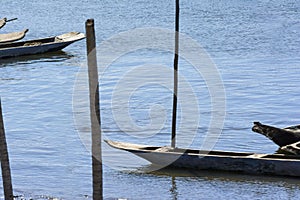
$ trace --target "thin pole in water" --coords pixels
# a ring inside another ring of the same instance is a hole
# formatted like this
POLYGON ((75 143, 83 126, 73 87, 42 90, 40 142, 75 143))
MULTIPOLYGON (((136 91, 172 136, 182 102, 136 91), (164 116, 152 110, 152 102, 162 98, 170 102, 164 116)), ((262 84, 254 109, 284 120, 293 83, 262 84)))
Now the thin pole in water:
POLYGON ((4 191, 4 195, 6 200, 13 200, 13 191, 11 177, 11 173, 10 169, 8 152, 6 140, 5 133, 3 118, 1 104, 1 98, 0 100, 0 150, 1 164, 2 176, 4 191))
POLYGON ((4 21, 9 22, 17 20, 19 18, 13 18, 11 19, 6 20, 4 21))
POLYGON ((179 45, 179 10, 180 12, 179 4, 179 0, 176 0, 176 6, 175 25, 175 43, 174 62, 174 83, 173 100, 173 104, 172 123, 172 132, 171 145, 174 149, 175 148, 176 142, 176 127, 177 109, 177 103, 178 85, 178 63, 179 45))
POLYGON ((86 38, 87 54, 88 68, 90 101, 90 112, 91 124, 92 146, 92 153, 93 187, 93 200, 103 200, 103 179, 102 172, 103 174, 102 165, 101 138, 101 128, 100 111, 99 94, 98 71, 97 67, 96 50, 95 36, 94 23, 94 19, 88 19, 86 22, 86 38))

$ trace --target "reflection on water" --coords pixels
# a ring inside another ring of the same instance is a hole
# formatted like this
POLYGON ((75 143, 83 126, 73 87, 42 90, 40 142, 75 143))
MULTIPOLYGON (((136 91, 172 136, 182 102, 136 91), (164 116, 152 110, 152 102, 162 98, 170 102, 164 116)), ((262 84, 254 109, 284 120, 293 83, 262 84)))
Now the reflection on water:
MULTIPOLYGON (((276 183, 284 181, 286 185, 291 185, 298 184, 299 182, 298 178, 293 177, 279 176, 267 176, 269 175, 261 176, 244 174, 229 172, 216 171, 206 170, 198 170, 171 168, 165 168, 163 169, 159 169, 161 170, 151 172, 151 174, 158 176, 180 177, 198 177, 202 179, 209 180, 229 181, 234 182, 250 182, 257 183, 258 179, 261 184, 266 183, 276 183)), ((140 173, 144 173, 141 170, 140 173)), ((299 188, 300 190, 300 186, 298 186, 299 188)), ((151 166, 147 166, 150 167, 151 169, 151 166)))
POLYGON ((24 64, 28 64, 40 62, 60 62, 73 57, 73 55, 65 52, 63 51, 58 51, 56 52, 51 52, 49 53, 32 55, 15 57, 9 58, 0 59, 0 68, 2 67, 11 66, 15 66, 24 64))
MULTIPOLYGON (((257 176, 232 173, 227 172, 198 170, 165 168, 154 172, 148 173, 156 177, 161 177, 169 181, 170 188, 169 192, 172 199, 181 199, 186 196, 189 192, 195 193, 189 196, 198 199, 217 199, 218 196, 223 200, 222 193, 213 193, 213 191, 221 191, 225 194, 224 190, 230 193, 232 199, 239 199, 241 194, 248 199, 253 199, 262 198, 261 195, 268 196, 273 196, 269 193, 277 193, 278 196, 285 197, 284 199, 294 199, 300 190, 299 179, 291 177, 271 176, 257 176)), ((142 171, 135 171, 134 174, 139 174, 143 177, 143 169, 139 169, 142 171)), ((147 166, 151 168, 151 165, 147 166)))
POLYGON ((170 190, 171 194, 173 198, 173 200, 177 200, 178 193, 177 190, 176 181, 176 177, 174 176, 171 177, 172 185, 172 186, 170 190))
POLYGON ((127 172, 118 172, 113 170, 109 170, 109 175, 113 176, 119 180, 118 185, 120 190, 116 193, 112 192, 118 187, 110 184, 106 191, 111 192, 108 196, 132 199, 137 199, 138 194, 143 194, 142 199, 207 199, 211 200, 220 199, 241 199, 264 199, 298 199, 298 195, 300 191, 299 181, 298 179, 283 177, 255 176, 243 175, 239 174, 216 172, 167 169, 145 174, 142 170, 136 170, 129 173, 127 172), (125 190, 133 187, 136 189, 129 192, 125 190))

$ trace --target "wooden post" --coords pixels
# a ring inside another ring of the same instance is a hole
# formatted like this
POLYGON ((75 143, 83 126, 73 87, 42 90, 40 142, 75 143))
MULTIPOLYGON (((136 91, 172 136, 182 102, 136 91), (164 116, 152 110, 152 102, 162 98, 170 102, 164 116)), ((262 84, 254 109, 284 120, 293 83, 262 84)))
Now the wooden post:
POLYGON ((176 6, 175 25, 175 43, 174 62, 174 84, 173 99, 173 103, 172 122, 172 132, 171 143, 171 147, 175 148, 176 142, 176 127, 177 109, 177 104, 178 86, 178 63, 179 45, 179 10, 180 12, 179 4, 179 0, 176 0, 176 6))
POLYGON ((13 191, 12 187, 11 174, 9 162, 9 158, 8 153, 6 140, 4 126, 2 111, 1 104, 1 98, 0 100, 0 152, 1 162, 2 176, 4 191, 5 200, 13 200, 13 191))
POLYGON ((103 196, 102 163, 101 140, 101 127, 100 114, 99 91, 98 74, 97 65, 95 36, 94 23, 94 19, 88 19, 86 22, 86 38, 87 54, 88 68, 90 101, 90 108, 91 128, 92 150, 92 161, 93 183, 93 200, 102 200, 103 196))

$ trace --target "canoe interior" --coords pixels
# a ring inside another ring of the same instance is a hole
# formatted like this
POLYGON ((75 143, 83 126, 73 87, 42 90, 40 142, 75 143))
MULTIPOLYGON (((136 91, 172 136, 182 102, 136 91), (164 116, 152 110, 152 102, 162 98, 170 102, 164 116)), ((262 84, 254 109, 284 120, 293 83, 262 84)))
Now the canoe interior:
POLYGON ((27 44, 34 43, 50 43, 55 41, 55 37, 50 37, 48 38, 33 40, 18 42, 9 43, 1 44, 0 45, 0 49, 3 48, 3 49, 5 48, 18 47, 23 46, 27 44))
POLYGON ((227 157, 231 157, 252 158, 261 158, 265 159, 282 160, 291 160, 300 161, 300 156, 296 155, 278 154, 262 154, 254 153, 240 152, 218 151, 209 151, 193 149, 188 149, 178 148, 172 149, 170 148, 166 151, 160 151, 160 149, 165 147, 155 146, 148 146, 138 145, 126 143, 110 141, 106 141, 109 145, 115 148, 128 151, 133 153, 135 152, 156 153, 166 153, 185 154, 203 156, 210 156, 227 157))
MULTIPOLYGON (((260 158, 280 159, 298 159, 300 162, 300 156, 283 154, 262 154, 250 153, 236 152, 218 151, 208 151, 202 150, 184 149, 177 148, 173 150, 172 151, 172 152, 179 153, 194 154, 205 155, 224 156, 232 156, 237 157, 235 156, 244 157, 248 157, 257 155, 261 155, 260 158)), ((144 148, 140 148, 137 150, 153 151, 157 150, 161 147, 142 147, 144 148)))
MULTIPOLYGON (((208 151, 202 150, 190 149, 174 148, 176 149, 172 149, 172 152, 184 153, 195 154, 200 154, 217 155, 226 155, 243 156, 248 156, 253 154, 254 153, 249 153, 235 152, 217 151, 208 151)), ((160 149, 161 147, 154 146, 150 146, 148 147, 143 147, 138 149, 141 150, 154 151, 160 149)))

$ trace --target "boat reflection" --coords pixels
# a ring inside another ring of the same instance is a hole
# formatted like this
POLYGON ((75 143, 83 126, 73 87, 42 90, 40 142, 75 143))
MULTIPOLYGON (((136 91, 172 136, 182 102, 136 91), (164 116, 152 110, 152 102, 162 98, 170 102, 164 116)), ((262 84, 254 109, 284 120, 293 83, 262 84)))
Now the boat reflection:
POLYGON ((284 188, 284 191, 290 192, 292 193, 296 188, 300 189, 299 183, 299 179, 294 177, 278 176, 262 176, 242 174, 226 172, 214 171, 200 170, 180 169, 170 168, 166 168, 155 171, 149 170, 155 168, 151 165, 149 165, 136 171, 138 173, 145 173, 150 174, 154 176, 162 177, 166 178, 170 180, 170 186, 169 193, 173 200, 181 199, 179 197, 183 195, 187 189, 185 186, 185 182, 194 182, 195 185, 202 186, 206 184, 213 183, 216 185, 227 185, 231 185, 232 187, 247 186, 251 185, 255 188, 262 186, 267 188, 271 188, 275 186, 282 189, 284 188))
POLYGON ((58 52, 53 52, 41 54, 32 55, 15 57, 10 58, 0 59, 0 67, 12 66, 22 64, 28 64, 40 62, 58 62, 66 60, 71 58, 74 57, 72 54, 67 53, 63 51, 56 51, 58 52))
POLYGON ((198 177, 204 179, 211 180, 216 179, 225 181, 246 182, 256 181, 258 180, 262 182, 271 182, 284 181, 288 183, 295 184, 299 184, 299 178, 284 176, 270 176, 266 175, 262 176, 245 174, 234 173, 223 171, 200 170, 183 169, 175 168, 165 168, 155 171, 150 171, 149 169, 153 168, 153 166, 149 165, 147 167, 139 169, 139 172, 147 171, 149 173, 153 175, 161 176, 180 177, 198 177))

